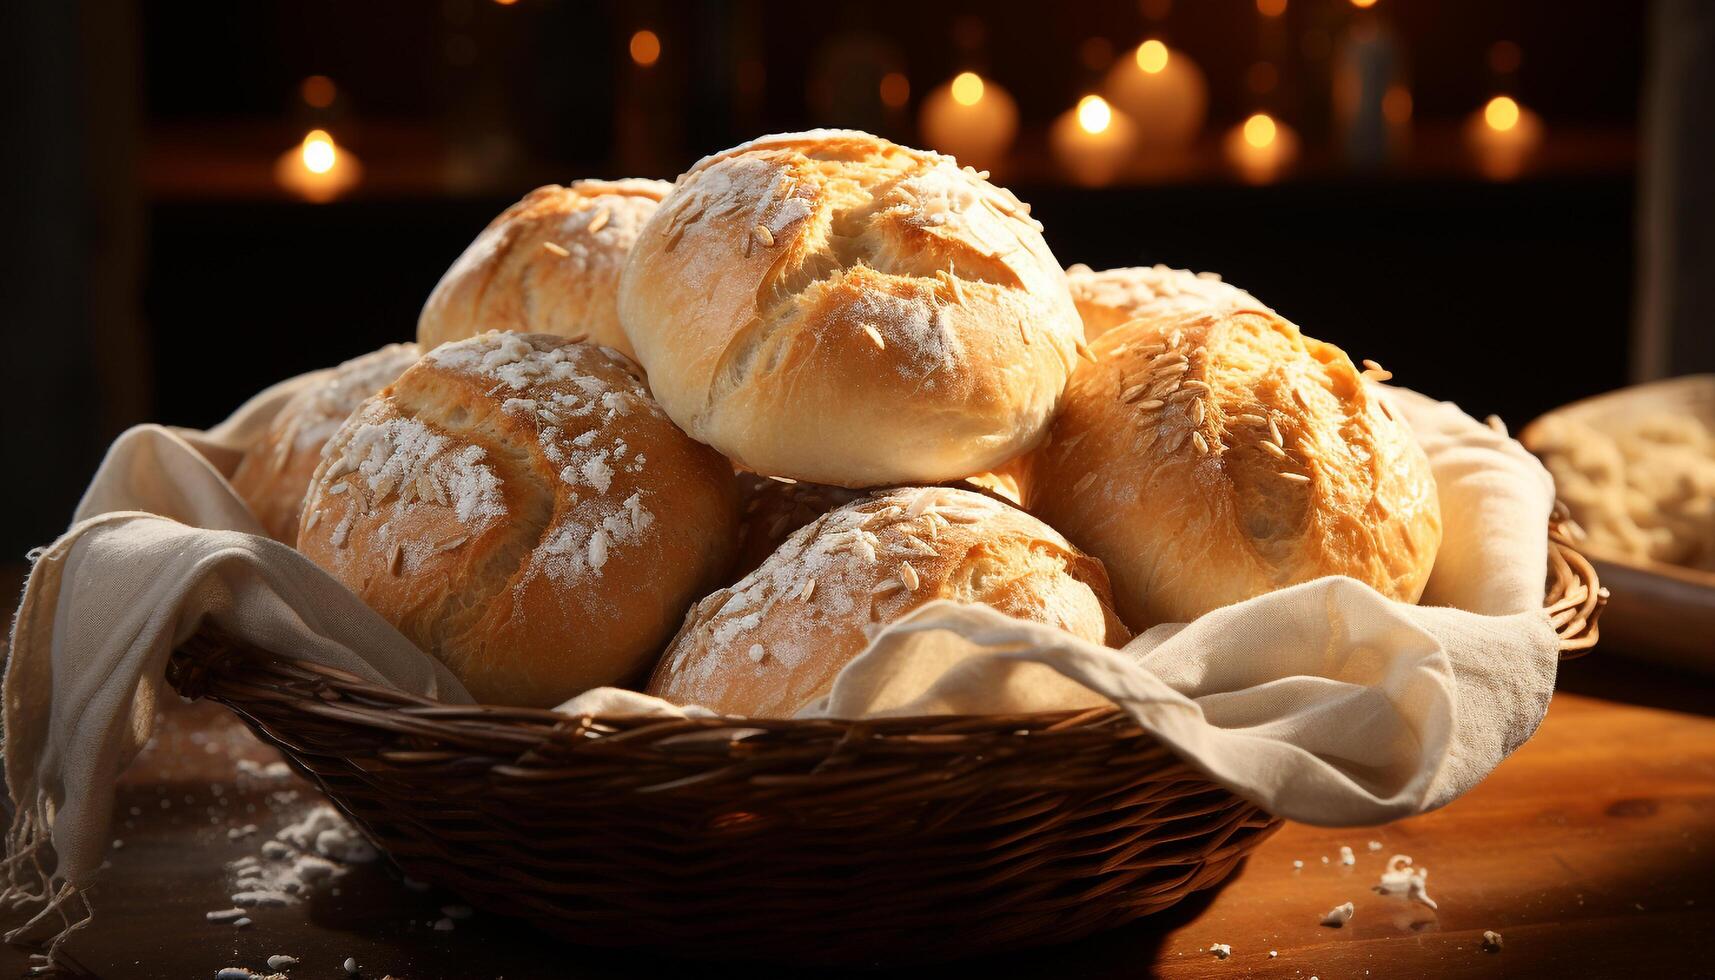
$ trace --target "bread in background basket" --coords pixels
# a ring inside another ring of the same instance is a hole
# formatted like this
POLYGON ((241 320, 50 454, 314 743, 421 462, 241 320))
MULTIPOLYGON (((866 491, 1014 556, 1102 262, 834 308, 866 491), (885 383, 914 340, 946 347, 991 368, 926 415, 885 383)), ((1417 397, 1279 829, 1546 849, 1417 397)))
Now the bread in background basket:
POLYGON ((1586 549, 1615 596, 1602 622, 1613 651, 1715 674, 1715 532, 1715 375, 1704 374, 1648 383, 1585 399, 1545 414, 1523 430, 1519 439, 1546 464, 1572 517, 1587 532, 1586 549))

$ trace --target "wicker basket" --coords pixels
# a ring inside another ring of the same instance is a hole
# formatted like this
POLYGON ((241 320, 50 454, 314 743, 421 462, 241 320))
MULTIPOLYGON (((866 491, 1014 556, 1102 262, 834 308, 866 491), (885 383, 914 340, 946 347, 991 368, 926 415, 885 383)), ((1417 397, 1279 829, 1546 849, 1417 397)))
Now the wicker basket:
MULTIPOLYGON (((204 632, 175 654, 168 678, 182 694, 224 702, 320 787, 411 877, 449 888, 492 912, 523 917, 575 943, 646 946, 683 955, 821 963, 944 957, 1073 939, 1134 920, 1219 883, 1282 822, 1206 779, 1114 709, 1008 716, 940 717, 862 721, 575 718, 543 710, 444 705, 370 685, 349 674, 269 654, 204 632)), ((1592 645, 1602 594, 1593 571, 1555 524, 1546 602, 1568 655, 1592 645)))

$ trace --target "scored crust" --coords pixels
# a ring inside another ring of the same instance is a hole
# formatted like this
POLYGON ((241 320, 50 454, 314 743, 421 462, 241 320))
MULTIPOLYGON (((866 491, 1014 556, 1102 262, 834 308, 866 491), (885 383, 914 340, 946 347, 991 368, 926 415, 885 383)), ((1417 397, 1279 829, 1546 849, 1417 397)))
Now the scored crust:
POLYGON ((753 573, 697 603, 657 667, 647 691, 677 703, 701 705, 722 713, 762 717, 789 717, 825 692, 835 676, 882 627, 931 600, 941 598, 989 605, 1012 616, 1054 625, 1091 642, 1120 646, 1130 637, 1112 611, 1107 577, 1100 562, 1082 554, 1051 528, 1023 512, 978 492, 942 487, 882 490, 831 511, 796 532, 753 573))
POLYGON ((494 329, 552 334, 608 346, 632 357, 632 350, 619 323, 615 302, 624 262, 641 229, 673 185, 662 180, 629 179, 616 181, 582 180, 567 186, 549 185, 534 190, 495 218, 449 268, 428 298, 418 320, 418 341, 427 349, 494 329))
POLYGON ((755 472, 850 487, 956 479, 999 464, 1030 447, 1042 431, 1076 359, 1082 331, 1063 276, 1024 203, 946 156, 908 149, 860 132, 821 131, 765 138, 704 159, 687 172, 642 232, 621 281, 620 314, 657 397, 679 425, 755 472))
POLYGON ((437 348, 354 415, 329 443, 300 530, 300 547, 424 649, 444 661, 479 700, 548 707, 590 687, 621 681, 645 666, 691 601, 719 579, 730 559, 734 522, 732 471, 717 454, 683 436, 648 395, 636 365, 607 349, 544 335, 494 333, 437 348))
POLYGON ((1076 374, 1049 437, 1030 459, 1029 508, 1108 565, 1122 618, 1136 631, 1164 622, 1186 622, 1214 608, 1323 575, 1350 575, 1394 599, 1417 601, 1427 580, 1442 535, 1436 489, 1425 455, 1402 420, 1394 418, 1383 390, 1369 383, 1340 348, 1304 336, 1296 326, 1267 311, 1203 314, 1127 323, 1090 345, 1097 361, 1076 374))

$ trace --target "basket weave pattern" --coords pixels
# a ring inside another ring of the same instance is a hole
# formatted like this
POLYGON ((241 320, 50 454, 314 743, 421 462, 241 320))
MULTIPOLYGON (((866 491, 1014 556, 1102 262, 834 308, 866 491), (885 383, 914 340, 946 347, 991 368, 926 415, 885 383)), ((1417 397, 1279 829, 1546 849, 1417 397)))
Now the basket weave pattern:
MULTIPOLYGON (((643 945, 687 955, 840 963, 891 957, 939 958, 1077 938, 1139 918, 1222 881, 1281 821, 1206 779, 1113 708, 1011 716, 955 716, 864 721, 578 718, 532 709, 444 705, 371 685, 350 674, 269 654, 204 631, 174 655, 168 678, 183 694, 224 702, 320 787, 410 876, 451 889, 493 912, 524 917, 569 940, 596 945, 643 945)), ((1569 655, 1591 646, 1603 594, 1591 567, 1553 527, 1546 604, 1569 655)))

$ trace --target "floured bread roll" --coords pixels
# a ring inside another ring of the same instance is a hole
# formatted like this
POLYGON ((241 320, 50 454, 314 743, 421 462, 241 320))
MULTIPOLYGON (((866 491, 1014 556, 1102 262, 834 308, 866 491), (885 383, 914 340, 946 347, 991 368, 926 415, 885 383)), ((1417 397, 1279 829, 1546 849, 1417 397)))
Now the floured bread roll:
POLYGON ((1269 310, 1246 291, 1223 282, 1218 274, 1175 269, 1159 264, 1152 267, 1130 267, 1096 271, 1082 264, 1067 268, 1067 277, 1073 299, 1083 321, 1086 340, 1092 340, 1116 326, 1134 319, 1152 319, 1190 313, 1224 313, 1246 309, 1269 310))
POLYGON ((640 235, 622 278, 619 313, 656 396, 679 425, 754 472, 849 487, 946 481, 991 468, 1027 450, 1040 437, 1077 359, 1082 332, 1061 271, 1024 204, 947 156, 909 149, 860 132, 819 131, 767 137, 704 159, 687 172, 640 235))
POLYGON ((1425 453, 1341 349, 1305 336, 1294 325, 1270 313, 1247 312, 1129 323, 1105 334, 1090 346, 1097 360, 1076 375, 1048 440, 1033 456, 1028 499, 1030 509, 1108 565, 1121 615, 1134 630, 1193 619, 1210 609, 1325 575, 1350 575, 1393 599, 1417 601, 1428 577, 1442 536, 1437 492, 1425 453))
POLYGON ((694 599, 718 582, 731 557, 735 519, 732 474, 726 460, 682 434, 649 397, 634 363, 604 348, 540 334, 492 333, 439 347, 357 411, 329 442, 300 527, 299 547, 425 650, 443 661, 479 701, 550 707, 586 689, 627 679, 647 665, 694 599))
POLYGON ((269 535, 288 544, 295 543, 306 493, 327 440, 365 399, 384 388, 420 357, 419 346, 398 343, 345 362, 327 372, 322 378, 295 394, 277 413, 260 439, 246 452, 231 480, 234 489, 248 503, 269 535))
POLYGON ((647 692, 678 703, 702 705, 721 713, 757 717, 789 717, 825 693, 840 670, 865 648, 878 629, 937 597, 986 604, 1015 617, 1051 624, 1092 642, 1120 646, 1130 637, 1111 610, 1108 580, 1100 564, 1068 544, 1057 532, 1021 511, 976 492, 936 487, 880 491, 830 512, 797 532, 752 574, 698 602, 657 667, 647 692))
POLYGON ((538 188, 498 216, 455 261, 431 293, 419 317, 418 340, 426 349, 494 329, 553 334, 612 347, 630 356, 631 348, 620 326, 615 305, 622 266, 640 230, 673 185, 663 181, 630 179, 618 181, 583 180, 566 187, 551 185, 538 188))

